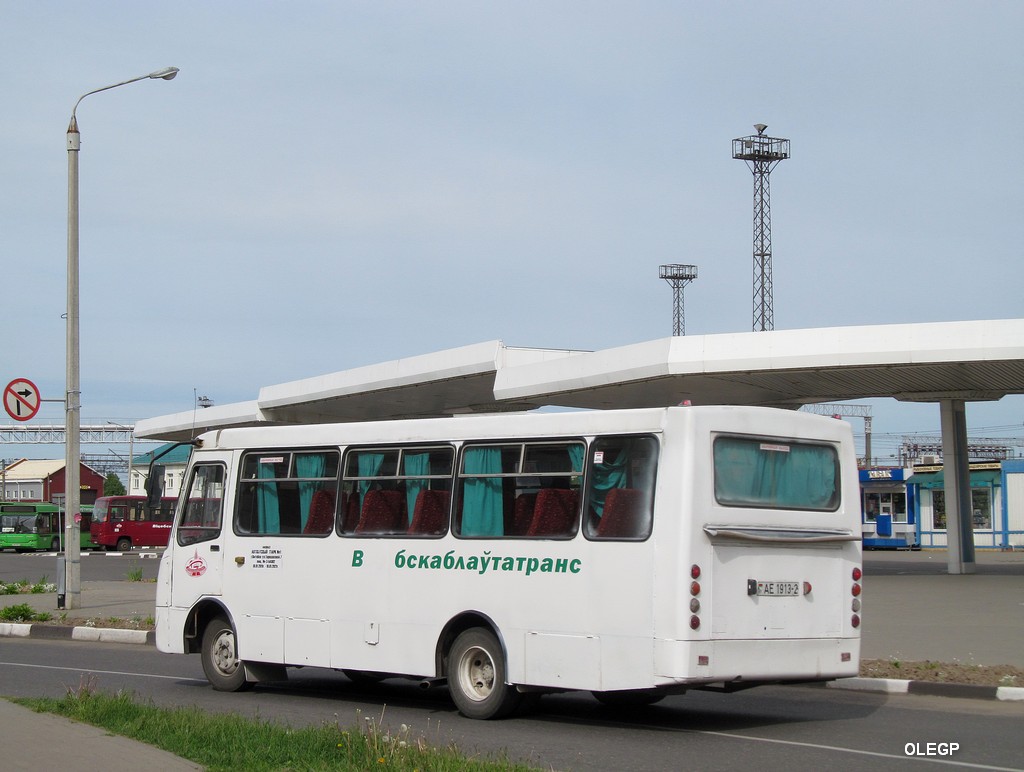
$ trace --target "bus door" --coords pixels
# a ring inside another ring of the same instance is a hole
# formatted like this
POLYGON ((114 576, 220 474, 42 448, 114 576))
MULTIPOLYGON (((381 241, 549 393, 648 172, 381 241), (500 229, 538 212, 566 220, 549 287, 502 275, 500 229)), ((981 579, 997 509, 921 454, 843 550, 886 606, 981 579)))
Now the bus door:
POLYGON ((189 608, 202 597, 222 594, 224 549, 222 541, 227 454, 221 459, 217 459, 215 454, 210 454, 191 467, 189 481, 183 498, 171 556, 172 570, 160 574, 171 585, 164 590, 169 592, 172 606, 189 608))

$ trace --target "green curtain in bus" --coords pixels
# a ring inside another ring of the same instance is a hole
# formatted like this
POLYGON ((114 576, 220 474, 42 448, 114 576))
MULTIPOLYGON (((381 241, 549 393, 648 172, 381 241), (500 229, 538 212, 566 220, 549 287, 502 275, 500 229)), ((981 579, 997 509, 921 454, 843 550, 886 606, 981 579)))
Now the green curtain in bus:
POLYGON ((811 445, 771 443, 725 438, 720 438, 714 445, 715 489, 717 500, 725 504, 824 510, 834 510, 838 495, 837 465, 834 452, 828 447, 811 445))
MULTIPOLYGON (((599 463, 593 464, 590 486, 590 506, 598 517, 602 516, 606 497, 609 491, 615 488, 623 488, 627 486, 627 474, 631 452, 632 441, 627 441, 620 451, 616 459, 612 462, 606 457, 599 463)), ((593 447, 600 451, 600 445, 596 443, 593 447)))
MULTIPOLYGON (((425 476, 429 474, 430 466, 430 455, 428 451, 423 453, 403 453, 404 474, 411 477, 419 475, 425 476)), ((410 525, 413 518, 416 499, 420 491, 428 487, 428 479, 408 479, 405 481, 406 487, 407 509, 410 525)))
POLYGON ((573 444, 568 446, 567 450, 574 475, 582 475, 584 453, 586 448, 580 444, 573 444))
MULTIPOLYGON (((360 452, 357 457, 357 468, 359 477, 374 477, 379 473, 385 457, 383 453, 360 452)), ((361 499, 365 497, 365 493, 369 490, 373 484, 371 480, 359 480, 357 487, 361 499)))
POLYGON ((503 536, 503 514, 502 477, 473 477, 469 475, 495 475, 502 472, 500 448, 483 447, 466 449, 463 464, 463 471, 466 476, 463 481, 461 535, 466 536, 503 536))
MULTIPOLYGON (((278 495, 276 482, 257 483, 258 528, 261 533, 275 534, 280 533, 280 517, 278 495)), ((257 478, 262 479, 274 478, 276 473, 274 464, 266 463, 257 463, 257 478)))
POLYGON ((296 454, 295 474, 300 480, 298 486, 300 505, 300 528, 304 530, 309 516, 313 494, 323 487, 323 482, 310 480, 307 478, 319 478, 324 476, 326 465, 326 454, 322 453, 296 454))

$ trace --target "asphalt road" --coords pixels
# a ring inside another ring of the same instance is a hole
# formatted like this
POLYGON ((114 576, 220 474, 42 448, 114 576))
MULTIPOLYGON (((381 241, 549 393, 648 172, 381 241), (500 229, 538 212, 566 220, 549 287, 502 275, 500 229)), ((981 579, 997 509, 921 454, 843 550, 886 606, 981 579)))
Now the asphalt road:
POLYGON ((315 669, 293 670, 290 682, 229 694, 214 692, 205 681, 197 656, 161 655, 154 647, 0 638, 0 695, 60 696, 87 680, 103 691, 129 690, 162 706, 196 706, 209 711, 235 712, 298 726, 337 723, 348 729, 369 716, 395 731, 403 723, 411 727, 411 738, 422 736, 433 744, 455 743, 466 753, 502 754, 548 769, 600 771, 694 769, 818 770, 822 769, 897 770, 921 761, 994 769, 1024 769, 1020 729, 1024 724, 1024 705, 1017 703, 839 691, 820 687, 764 687, 730 695, 693 692, 669 698, 653 707, 621 714, 602 706, 587 694, 545 696, 535 714, 494 722, 471 721, 458 715, 443 689, 424 691, 397 679, 371 687, 357 686, 338 673, 315 669), (957 743, 953 751, 938 743, 957 743))

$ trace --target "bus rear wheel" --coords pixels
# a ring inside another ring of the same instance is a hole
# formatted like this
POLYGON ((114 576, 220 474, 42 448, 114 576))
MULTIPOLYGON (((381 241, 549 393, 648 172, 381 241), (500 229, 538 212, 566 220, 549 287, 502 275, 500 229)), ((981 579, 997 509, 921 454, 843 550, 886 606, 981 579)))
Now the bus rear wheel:
POLYGON ((237 641, 234 629, 227 619, 217 616, 208 624, 203 633, 201 657, 204 673, 214 689, 220 691, 242 691, 251 688, 252 683, 246 680, 244 666, 237 656, 237 641))
POLYGON ((509 715, 517 708, 521 700, 521 695, 515 687, 506 683, 506 664, 500 644, 494 634, 484 628, 472 628, 460 634, 449 649, 447 673, 450 694, 460 712, 466 717, 476 719, 496 719, 509 715))

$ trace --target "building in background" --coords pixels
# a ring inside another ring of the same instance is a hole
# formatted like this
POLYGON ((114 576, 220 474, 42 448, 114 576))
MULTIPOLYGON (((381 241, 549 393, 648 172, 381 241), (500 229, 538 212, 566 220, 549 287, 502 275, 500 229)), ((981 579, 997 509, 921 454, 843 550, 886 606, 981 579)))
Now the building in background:
MULTIPOLYGON (((5 466, 0 477, 0 492, 5 501, 31 501, 63 504, 65 496, 65 459, 19 459, 5 466)), ((83 505, 91 505, 102 494, 104 479, 100 473, 84 463, 80 465, 80 500, 83 505)))
MULTIPOLYGON (((944 548, 948 547, 943 465, 936 457, 912 467, 881 467, 860 469, 863 546, 867 549, 915 549, 944 548)), ((971 500, 970 515, 974 544, 979 549, 1024 550, 1024 458, 970 463, 969 469, 971 500)))
POLYGON ((902 549, 919 547, 916 514, 905 481, 912 471, 897 467, 873 467, 859 470, 862 504, 862 535, 864 548, 891 548, 902 549))

